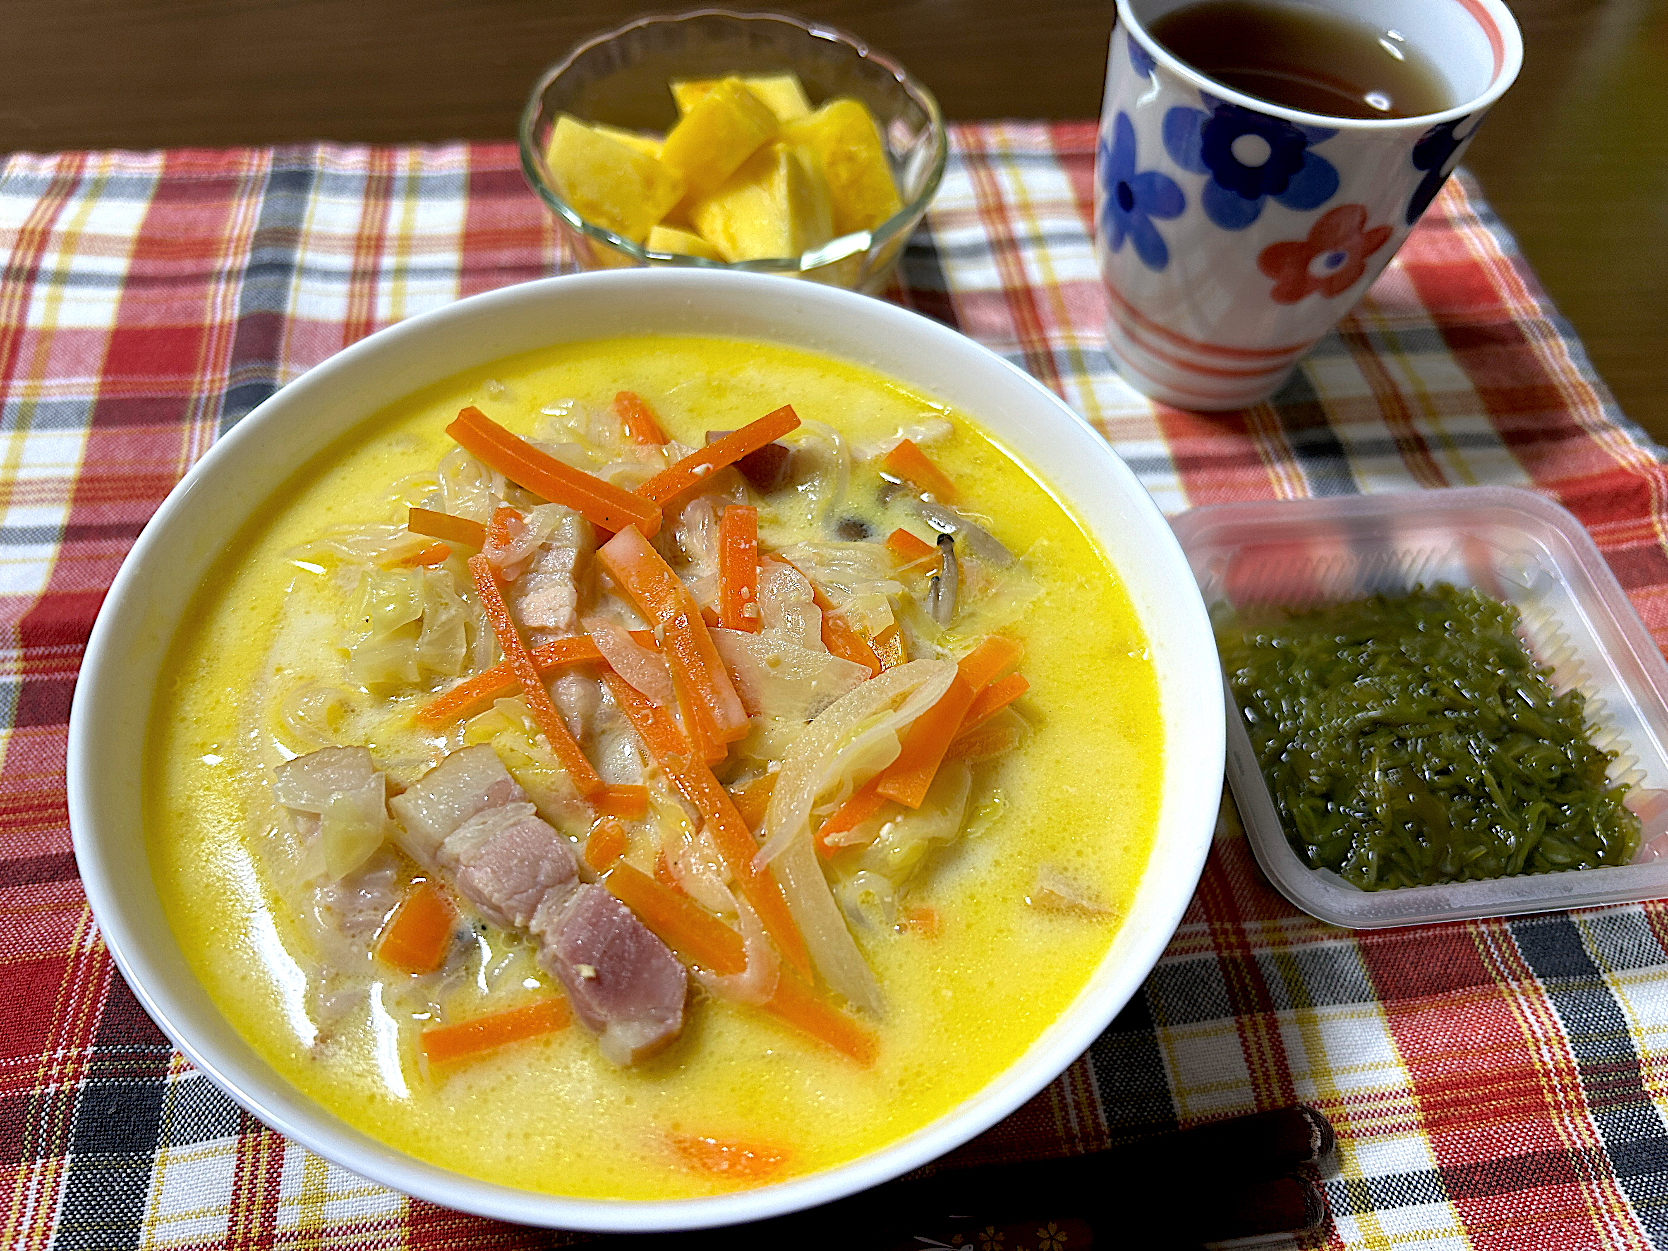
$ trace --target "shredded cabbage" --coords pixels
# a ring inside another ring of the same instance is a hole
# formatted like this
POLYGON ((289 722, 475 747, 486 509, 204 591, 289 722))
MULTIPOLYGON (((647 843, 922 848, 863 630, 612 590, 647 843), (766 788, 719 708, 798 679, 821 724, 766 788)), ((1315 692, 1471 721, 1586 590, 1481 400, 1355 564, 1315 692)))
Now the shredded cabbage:
POLYGON ((902 595, 905 587, 896 580, 892 559, 883 544, 870 541, 845 542, 831 540, 799 543, 785 549, 782 554, 827 594, 829 601, 849 625, 872 638, 893 624, 892 597, 902 595))

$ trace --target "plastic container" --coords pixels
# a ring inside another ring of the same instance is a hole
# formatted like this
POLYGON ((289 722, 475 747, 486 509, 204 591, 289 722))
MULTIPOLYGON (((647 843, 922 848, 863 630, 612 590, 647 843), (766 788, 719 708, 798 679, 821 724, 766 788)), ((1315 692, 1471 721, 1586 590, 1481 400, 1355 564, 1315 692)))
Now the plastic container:
POLYGON ((1516 606, 1523 617, 1520 635, 1536 660, 1553 668, 1552 683, 1559 692, 1578 686, 1585 694, 1595 745, 1617 753, 1608 775, 1634 788, 1626 802, 1642 819, 1641 849, 1630 865, 1365 892, 1331 871, 1310 869, 1288 843, 1231 693, 1228 697, 1227 775, 1255 855, 1271 881, 1291 902, 1319 919, 1348 928, 1374 928, 1636 901, 1668 895, 1668 667, 1589 535, 1569 512, 1531 491, 1502 487, 1476 487, 1398 494, 1218 505, 1189 511, 1172 522, 1213 619, 1255 605, 1309 607, 1441 582, 1472 588, 1516 606))

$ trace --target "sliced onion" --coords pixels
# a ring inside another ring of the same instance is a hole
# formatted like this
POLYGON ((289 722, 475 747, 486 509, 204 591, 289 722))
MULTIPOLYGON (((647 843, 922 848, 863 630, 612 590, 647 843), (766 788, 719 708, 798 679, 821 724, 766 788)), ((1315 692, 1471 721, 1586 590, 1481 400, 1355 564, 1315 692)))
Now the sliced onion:
POLYGON ((494 541, 493 534, 495 527, 488 527, 488 541, 484 553, 498 569, 506 581, 514 581, 521 573, 529 561, 571 511, 559 504, 543 504, 530 509, 521 519, 520 527, 509 527, 515 531, 508 543, 500 548, 494 541))
POLYGON ((808 504, 807 518, 820 522, 837 506, 843 504, 849 489, 851 458, 844 439, 833 427, 814 421, 802 421, 793 444, 797 460, 802 464, 812 459, 804 454, 810 449, 805 445, 813 442, 825 445, 830 467, 810 482, 801 484, 795 489, 808 504))
POLYGON ((665 662, 656 652, 637 643, 623 625, 609 618, 588 617, 582 623, 586 632, 613 670, 630 685, 659 706, 670 706, 674 698, 673 683, 665 662))
POLYGON ((680 821, 675 824, 672 834, 663 841, 669 872, 692 899, 710 912, 721 914, 738 911, 738 901, 729 888, 727 872, 703 824, 698 833, 688 821, 680 821))
POLYGON ((779 957, 756 915, 744 900, 737 900, 738 926, 743 942, 746 965, 740 973, 720 975, 701 968, 695 968, 695 976, 700 983, 717 996, 735 1002, 757 1006, 768 1002, 776 992, 780 974, 779 957))
POLYGON ((774 871, 788 905, 805 940, 814 965, 830 986, 853 1004, 879 1016, 884 1006, 877 982, 850 933, 844 917, 831 892, 810 839, 796 839, 775 863, 774 871))
POLYGON ((882 544, 871 542, 846 542, 829 540, 797 543, 784 549, 783 556, 820 587, 848 624, 872 637, 894 624, 890 597, 903 595, 904 587, 897 580, 891 558, 882 544))
POLYGON ((837 789, 847 794, 859 781, 849 774, 854 761, 873 762, 872 744, 897 734, 943 695, 957 672, 954 663, 925 659, 906 663, 865 681, 815 718, 788 751, 773 792, 764 824, 768 837, 754 861, 762 869, 798 840, 809 844, 809 818, 819 797, 837 789))
POLYGON ((821 636, 823 611, 814 604, 814 591, 808 579, 796 568, 773 558, 761 563, 758 579, 757 600, 762 631, 777 634, 805 649, 827 651, 821 636))

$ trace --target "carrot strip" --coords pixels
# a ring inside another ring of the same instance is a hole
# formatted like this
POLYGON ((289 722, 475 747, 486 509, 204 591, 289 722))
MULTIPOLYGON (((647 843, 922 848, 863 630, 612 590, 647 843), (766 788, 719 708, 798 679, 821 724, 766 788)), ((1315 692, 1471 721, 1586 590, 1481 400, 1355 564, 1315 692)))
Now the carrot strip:
MULTIPOLYGON (((413 720, 422 725, 433 727, 443 726, 487 706, 495 699, 515 689, 519 684, 511 662, 505 660, 461 682, 424 704, 412 714, 413 720)), ((587 636, 576 636, 542 644, 531 652, 533 663, 541 673, 570 664, 602 661, 601 653, 587 636)), ((648 632, 633 632, 635 637, 648 632)))
POLYGON ((937 911, 929 906, 919 906, 907 910, 901 915, 896 928, 901 931, 915 931, 927 937, 936 937, 941 931, 941 919, 937 911))
POLYGON ((497 550, 501 551, 509 546, 524 528, 524 519, 519 511, 506 505, 502 505, 494 510, 486 526, 486 532, 489 543, 497 550))
POLYGON ((654 863, 654 882, 680 896, 687 896, 687 892, 671 871, 668 858, 664 849, 657 850, 654 863))
POLYGON ((451 556, 451 549, 445 542, 435 542, 413 554, 395 562, 392 567, 432 567, 443 563, 451 556))
POLYGON ((625 862, 617 863, 602 880, 602 884, 640 919, 645 926, 689 961, 720 975, 743 972, 747 963, 742 937, 686 896, 681 895, 625 862))
POLYGON ((919 808, 952 740, 981 689, 988 685, 998 673, 1021 654, 1019 645, 1007 637, 993 634, 958 663, 958 671, 944 697, 918 717, 904 734, 899 755, 878 777, 876 792, 912 808, 919 808))
POLYGON ((849 831, 876 814, 888 800, 876 791, 878 776, 858 789, 818 828, 815 843, 819 854, 824 858, 830 858, 844 848, 827 840, 833 835, 849 831))
POLYGON ((809 979, 812 975, 810 957, 780 888, 769 868, 754 867, 758 844, 725 788, 717 781, 709 767, 696 756, 666 714, 610 670, 603 675, 618 704, 667 775, 704 817, 715 847, 785 961, 809 979))
POLYGON ((899 564, 906 565, 938 556, 937 549, 907 530, 898 527, 885 539, 885 545, 899 564))
POLYGON ((481 523, 447 513, 413 507, 408 510, 408 528, 411 532, 480 549, 485 546, 485 528, 481 523))
POLYGON ((430 972, 440 967, 451 942, 456 911, 444 892, 432 882, 424 881, 415 885, 400 904, 377 947, 377 957, 394 968, 413 974, 430 972))
POLYGON ((987 725, 957 736, 951 743, 945 753, 945 759, 981 759, 1003 753, 1018 745, 1021 733, 1011 724, 987 725))
POLYGON ((897 625, 891 625, 868 641, 869 645, 880 662, 883 671, 906 663, 908 659, 906 644, 897 625))
POLYGON ((694 1135, 672 1134, 667 1136, 668 1141, 685 1163, 699 1170, 719 1177, 761 1180, 779 1171, 789 1159, 786 1151, 760 1144, 694 1135))
POLYGON ((872 676, 882 672, 885 666, 863 635, 851 627, 836 612, 824 611, 821 634, 824 645, 830 653, 841 658, 868 667, 872 676))
POLYGON ((921 450, 912 440, 903 439, 879 461, 881 468, 909 482, 924 492, 929 492, 942 502, 950 502, 956 497, 957 491, 953 483, 921 450))
POLYGON ((860 1023, 813 993, 806 983, 784 970, 779 978, 775 994, 762 1006, 766 1011, 818 1039, 866 1067, 872 1065, 878 1053, 879 1045, 875 1034, 860 1023))
POLYGON ((619 820, 612 816, 603 816, 595 822, 584 846, 583 853, 585 861, 594 871, 603 872, 623 855, 629 844, 626 832, 619 820))
POLYGON ((725 628, 752 633, 760 629, 757 603, 758 567, 757 509, 751 506, 730 505, 721 514, 719 530, 720 562, 720 621, 725 628))
POLYGON ((469 559, 468 564, 484 610, 533 716, 553 752, 582 797, 588 797, 603 789, 603 782, 572 737, 542 682, 537 668, 521 637, 505 603, 492 566, 484 555, 478 554, 469 559))
POLYGON ((955 733, 959 738, 985 722, 1029 689, 1028 680, 1018 673, 1012 673, 990 684, 980 691, 955 733))
POLYGON ((598 559, 610 576, 624 589, 647 619, 660 627, 674 679, 686 684, 691 701, 705 708, 720 743, 744 738, 750 727, 745 710, 690 592, 640 532, 630 528, 617 534, 598 551, 598 559))
POLYGON ((651 535, 659 528, 661 517, 659 508, 599 477, 568 466, 490 420, 476 408, 468 407, 445 429, 450 437, 481 461, 544 499, 570 506, 597 526, 614 532, 635 524, 651 535))
POLYGON ((693 746, 699 759, 710 765, 723 761, 728 756, 728 748, 704 705, 691 694, 688 682, 675 666, 672 671, 674 694, 685 736, 693 746))
POLYGON ((958 662, 958 669, 962 677, 978 691, 993 682, 1000 673, 1018 660, 1023 653, 1023 647, 1014 639, 1001 635, 990 635, 958 662))
POLYGON ((553 997, 487 1016, 423 1030, 421 1045, 427 1060, 434 1063, 447 1062, 470 1056, 514 1042, 560 1030, 571 1024, 571 1012, 565 999, 553 997))
MULTIPOLYGON (((689 899, 679 895, 622 861, 603 878, 603 884, 653 932, 687 960, 721 975, 742 972, 746 966, 745 948, 740 935, 689 899)), ((774 996, 760 1007, 865 1065, 872 1064, 879 1046, 872 1032, 816 996, 805 983, 789 969, 782 970, 774 996)))
POLYGON ((654 446, 663 446, 669 441, 652 411, 644 400, 634 392, 620 391, 614 398, 613 409, 624 427, 627 437, 640 444, 654 446))
POLYGON ((606 785, 590 798, 595 811, 612 817, 634 820, 644 818, 648 809, 648 794, 646 785, 606 785))
POLYGON ((732 797, 739 814, 751 830, 757 831, 763 822, 779 773, 767 773, 750 781, 739 793, 732 791, 732 797))
POLYGON ((650 478, 636 489, 636 495, 660 505, 697 485, 713 472, 728 466, 798 427, 800 420, 790 405, 786 405, 718 439, 650 478))

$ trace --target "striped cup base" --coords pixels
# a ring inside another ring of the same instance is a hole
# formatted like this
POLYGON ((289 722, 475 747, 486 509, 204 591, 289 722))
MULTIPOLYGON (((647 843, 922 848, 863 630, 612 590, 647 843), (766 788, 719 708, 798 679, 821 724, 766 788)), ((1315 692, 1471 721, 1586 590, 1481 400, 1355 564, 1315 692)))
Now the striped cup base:
POLYGON ((1177 408, 1205 411, 1234 410, 1265 400, 1281 388, 1309 345, 1282 355, 1270 363, 1251 362, 1224 351, 1200 345, 1185 347, 1169 342, 1156 342, 1152 335, 1114 315, 1107 319, 1106 330, 1111 359, 1120 376, 1139 392, 1177 408))

